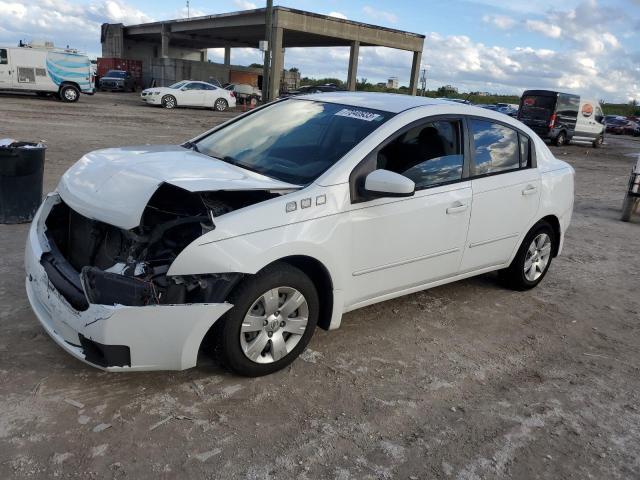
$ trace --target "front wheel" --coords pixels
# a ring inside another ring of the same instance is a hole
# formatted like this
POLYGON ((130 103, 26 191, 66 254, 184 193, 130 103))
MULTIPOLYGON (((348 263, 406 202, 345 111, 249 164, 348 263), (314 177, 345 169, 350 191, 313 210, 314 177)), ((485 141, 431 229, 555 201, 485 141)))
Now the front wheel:
POLYGON ((593 142, 592 144, 593 148, 599 148, 603 145, 604 139, 603 135, 599 135, 593 142))
POLYGON ((269 374, 281 369, 293 362, 304 349, 313 335, 319 317, 319 301, 317 292, 313 283, 301 270, 285 263, 276 263, 244 281, 231 295, 228 300, 234 306, 217 325, 215 336, 218 358, 225 366, 234 372, 244 376, 255 377, 269 374))
POLYGON ((542 280, 546 274, 551 264, 553 253, 553 247, 555 240, 555 234, 550 225, 546 222, 542 221, 534 226, 526 236, 511 264, 507 269, 500 271, 500 275, 506 287, 516 290, 528 290, 538 285, 542 280))
POLYGON ((65 102, 71 103, 75 102, 79 99, 80 93, 78 89, 74 86, 70 85, 65 85, 61 87, 59 94, 61 100, 65 102))
POLYGON ((623 203, 621 218, 621 220, 625 222, 629 222, 633 213, 640 205, 640 199, 631 196, 627 194, 623 203))
POLYGON ((176 107, 177 106, 177 102, 175 98, 171 95, 167 95, 162 98, 161 102, 163 107, 167 109, 172 109, 176 107))
POLYGON ((220 98, 215 101, 214 105, 214 109, 221 112, 226 110, 228 107, 228 103, 225 99, 221 98, 220 98))

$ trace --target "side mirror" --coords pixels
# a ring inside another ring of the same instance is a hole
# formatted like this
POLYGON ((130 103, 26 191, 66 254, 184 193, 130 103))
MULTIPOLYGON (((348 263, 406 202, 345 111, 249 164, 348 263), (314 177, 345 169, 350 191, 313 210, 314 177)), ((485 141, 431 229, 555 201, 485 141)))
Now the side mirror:
POLYGON ((368 174, 365 180, 364 187, 365 195, 370 198, 397 197, 409 197, 413 195, 415 191, 415 183, 407 177, 391 171, 383 169, 378 169, 368 174))
POLYGON ((185 87, 187 86, 183 87, 182 86, 181 91, 187 91, 187 87, 185 87))

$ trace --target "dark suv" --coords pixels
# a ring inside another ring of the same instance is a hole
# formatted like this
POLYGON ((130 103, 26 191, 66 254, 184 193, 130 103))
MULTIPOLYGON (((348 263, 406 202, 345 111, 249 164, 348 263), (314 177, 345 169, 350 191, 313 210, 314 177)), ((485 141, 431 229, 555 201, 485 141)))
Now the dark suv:
POLYGON ((109 70, 99 81, 99 85, 98 87, 100 91, 110 90, 113 91, 125 91, 134 92, 136 89, 136 81, 129 71, 115 70, 109 70))

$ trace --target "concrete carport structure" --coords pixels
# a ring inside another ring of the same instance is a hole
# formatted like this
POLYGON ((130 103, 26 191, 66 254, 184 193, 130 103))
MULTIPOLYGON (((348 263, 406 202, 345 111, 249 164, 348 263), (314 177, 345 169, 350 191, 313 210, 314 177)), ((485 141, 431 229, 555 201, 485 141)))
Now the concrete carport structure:
MULTIPOLYGON (((193 56, 209 48, 225 48, 225 65, 230 65, 231 48, 257 48, 260 40, 266 40, 267 9, 261 8, 252 10, 128 26, 119 24, 103 25, 102 44, 104 57, 136 58, 136 51, 149 50, 149 45, 156 45, 151 49, 156 57, 167 58, 175 57, 196 60, 193 56)), ((355 90, 359 51, 360 47, 381 46, 413 52, 410 82, 410 93, 415 95, 417 86, 424 40, 423 35, 277 6, 272 11, 271 49, 272 53, 270 66, 268 100, 278 96, 281 77, 284 66, 284 49, 296 47, 323 47, 346 46, 350 47, 347 84, 349 90, 355 90)), ((200 60, 206 61, 206 54, 200 53, 200 60)))

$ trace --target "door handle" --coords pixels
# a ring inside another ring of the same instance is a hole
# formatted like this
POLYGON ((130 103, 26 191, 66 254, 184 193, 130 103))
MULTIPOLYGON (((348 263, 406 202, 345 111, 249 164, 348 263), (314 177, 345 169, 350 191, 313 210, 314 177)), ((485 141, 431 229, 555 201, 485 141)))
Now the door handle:
POLYGON ((468 205, 460 202, 456 202, 454 205, 446 209, 446 213, 449 214, 453 214, 465 211, 468 207, 468 205))
POLYGON ((529 195, 533 194, 537 192, 537 187, 536 187, 532 185, 528 185, 522 192, 522 195, 529 195))

